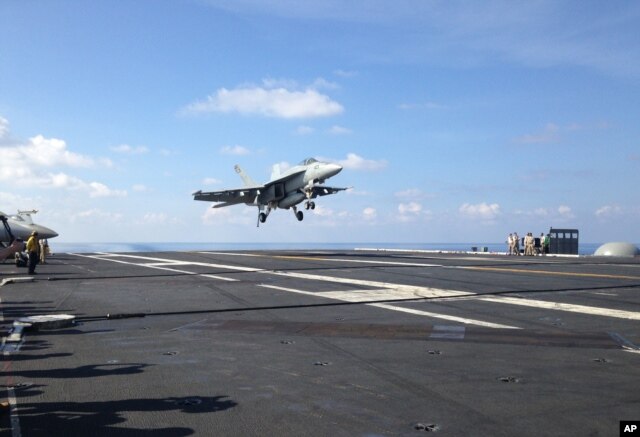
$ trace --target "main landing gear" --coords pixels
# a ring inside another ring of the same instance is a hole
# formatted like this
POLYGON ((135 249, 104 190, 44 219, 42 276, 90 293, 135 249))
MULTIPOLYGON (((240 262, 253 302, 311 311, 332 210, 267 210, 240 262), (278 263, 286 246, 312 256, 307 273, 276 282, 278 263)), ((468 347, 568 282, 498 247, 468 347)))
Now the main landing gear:
POLYGON ((260 223, 265 223, 267 219, 267 218, 270 213, 272 209, 270 206, 267 206, 266 210, 266 214, 264 211, 263 213, 264 207, 259 207, 259 211, 258 218, 257 227, 259 227, 260 223))
MULTIPOLYGON (((257 227, 259 227, 260 223, 265 223, 270 213, 274 208, 267 206, 266 209, 263 207, 259 207, 259 212, 258 216, 257 227)), ((292 206, 291 208, 293 211, 295 216, 298 221, 302 221, 304 217, 303 211, 298 211, 296 206, 292 206)), ((305 204, 305 209, 309 210, 310 208, 311 210, 315 209, 316 204, 312 201, 306 201, 305 204)))

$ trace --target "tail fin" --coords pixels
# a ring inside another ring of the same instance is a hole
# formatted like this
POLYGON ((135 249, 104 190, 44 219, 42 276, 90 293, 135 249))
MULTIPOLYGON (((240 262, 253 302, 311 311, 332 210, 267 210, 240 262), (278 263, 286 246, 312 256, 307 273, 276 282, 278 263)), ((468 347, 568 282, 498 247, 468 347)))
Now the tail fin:
POLYGON ((280 168, 280 164, 274 164, 272 168, 271 178, 270 180, 272 181, 277 179, 280 178, 281 173, 280 168))
POLYGON ((253 187, 257 186, 256 182, 248 175, 244 172, 244 171, 239 165, 235 165, 234 169, 239 175, 243 181, 245 187, 253 187))

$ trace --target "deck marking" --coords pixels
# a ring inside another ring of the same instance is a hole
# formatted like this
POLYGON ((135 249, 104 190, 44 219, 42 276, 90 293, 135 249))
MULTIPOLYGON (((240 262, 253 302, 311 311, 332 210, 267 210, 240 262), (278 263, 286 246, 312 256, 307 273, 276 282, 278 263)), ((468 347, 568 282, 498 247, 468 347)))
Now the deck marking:
POLYGON ((548 275, 569 276, 586 277, 595 278, 640 280, 640 276, 616 275, 604 274, 569 272, 562 272, 543 270, 516 269, 512 268, 494 267, 463 266, 456 266, 456 268, 470 270, 504 272, 508 272, 532 274, 543 274, 548 275))
POLYGON ((495 297, 478 295, 472 299, 490 302, 510 304, 538 308, 594 315, 633 320, 640 320, 640 313, 636 312, 580 305, 538 300, 500 296, 495 297))
MULTIPOLYGON (((174 269, 166 266, 191 265, 206 266, 230 269, 234 269, 235 266, 216 265, 212 264, 198 263, 194 263, 172 262, 172 260, 161 260, 164 262, 148 263, 138 263, 125 261, 114 259, 111 256, 107 257, 103 255, 96 256, 94 255, 90 255, 72 254, 76 256, 84 257, 135 266, 144 267, 195 276, 199 276, 213 279, 217 279, 232 282, 239 281, 234 278, 229 278, 217 275, 209 274, 202 274, 195 272, 184 270, 174 269)), ((240 267, 241 271, 246 271, 244 267, 240 267)), ((250 269, 250 271, 259 271, 256 269, 250 269)), ((154 259, 157 261, 160 259, 154 259)))
MULTIPOLYGON (((370 301, 378 299, 382 301, 404 298, 396 294, 390 294, 388 290, 381 290, 386 294, 380 295, 369 293, 365 295, 360 294, 364 290, 358 290, 334 292, 312 292, 291 288, 265 284, 260 284, 261 287, 301 294, 317 297, 321 297, 349 302, 355 302, 370 301)), ((507 329, 521 329, 517 327, 487 322, 473 319, 447 315, 402 307, 385 303, 367 303, 367 305, 385 309, 407 313, 422 316, 437 318, 465 324, 471 324, 490 328, 507 329)), ((415 298, 417 296, 411 295, 415 298)), ((367 292, 372 290, 366 290, 367 292)))
MULTIPOLYGON (((115 260, 111 258, 128 258, 141 260, 154 261, 161 263, 172 263, 176 262, 183 263, 180 261, 164 258, 151 257, 135 255, 119 254, 92 255, 73 254, 76 255, 96 259, 100 259, 108 261, 120 262, 126 264, 138 266, 148 266, 144 264, 115 260)), ((195 261, 193 262, 188 262, 184 265, 209 267, 226 269, 249 272, 257 272, 265 270, 261 269, 248 267, 209 263, 199 262, 195 261)), ((149 264, 155 264, 154 262, 149 264)))
POLYGON ((424 263, 410 263, 406 262, 386 261, 360 260, 345 259, 329 258, 311 257, 295 256, 275 255, 270 258, 283 259, 305 260, 320 261, 327 261, 345 263, 357 263, 372 264, 395 265, 405 266, 424 267, 446 267, 440 264, 424 263))
MULTIPOLYGON (((336 277, 294 272, 274 271, 247 267, 198 262, 194 262, 187 265, 212 267, 247 272, 254 272, 303 279, 354 285, 369 287, 374 290, 359 290, 307 293, 311 295, 351 302, 365 301, 386 300, 454 298, 465 298, 490 302, 524 306, 633 320, 640 320, 640 313, 628 311, 562 303, 520 298, 500 296, 490 296, 469 292, 399 284, 385 282, 336 277)), ((166 263, 183 262, 170 259, 135 255, 115 254, 102 254, 98 255, 76 255, 143 267, 172 271, 190 275, 208 277, 219 279, 216 275, 205 275, 183 270, 162 267, 159 263, 166 263), (113 258, 129 258, 138 260, 155 261, 152 263, 138 263, 119 260, 113 258)), ((460 266, 456 268, 479 270, 502 271, 512 271, 528 273, 558 274, 591 277, 623 278, 628 279, 637 277, 627 276, 589 274, 519 269, 509 269, 485 267, 468 267, 460 266)), ((393 310, 408 312, 405 308, 393 310)))
POLYGON ((490 328, 501 329, 521 329, 521 328, 514 326, 500 324, 473 319, 428 312, 424 311, 381 303, 373 303, 368 305, 381 308, 423 316, 437 318, 465 324, 474 325, 490 328))

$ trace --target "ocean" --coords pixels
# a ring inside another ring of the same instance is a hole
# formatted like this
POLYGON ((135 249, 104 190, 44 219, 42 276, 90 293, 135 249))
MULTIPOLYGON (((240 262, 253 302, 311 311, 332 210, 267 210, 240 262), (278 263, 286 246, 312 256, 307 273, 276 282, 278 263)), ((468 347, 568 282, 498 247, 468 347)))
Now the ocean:
MULTIPOLYGON (((49 243, 53 253, 135 252, 193 251, 232 251, 255 250, 351 250, 357 248, 379 249, 424 250, 434 250, 468 252, 474 248, 478 251, 499 252, 506 252, 506 243, 369 243, 358 242, 350 243, 282 243, 278 242, 270 243, 217 243, 213 242, 205 243, 181 242, 160 243, 148 242, 111 242, 79 243, 57 242, 51 239, 49 243)), ((579 243, 579 255, 592 255, 602 243, 579 243)))

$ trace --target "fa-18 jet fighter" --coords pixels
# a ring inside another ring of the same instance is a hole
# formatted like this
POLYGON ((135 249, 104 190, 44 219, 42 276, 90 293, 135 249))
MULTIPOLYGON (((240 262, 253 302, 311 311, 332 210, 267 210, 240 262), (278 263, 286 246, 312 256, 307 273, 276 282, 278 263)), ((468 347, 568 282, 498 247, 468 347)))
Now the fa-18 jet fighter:
POLYGON ((265 222, 271 211, 278 208, 287 209, 292 209, 297 219, 302 222, 304 216, 302 211, 298 211, 296 205, 304 202, 305 209, 315 209, 314 199, 319 196, 324 196, 348 189, 327 186, 323 185, 326 180, 337 174, 342 170, 342 166, 334 163, 321 162, 313 158, 309 158, 281 173, 279 165, 274 165, 270 180, 264 184, 257 184, 236 164, 235 170, 243 180, 245 186, 241 188, 207 192, 199 191, 193 193, 194 200, 218 202, 213 208, 219 208, 243 203, 250 206, 257 206, 259 211, 258 216, 258 225, 265 222))

